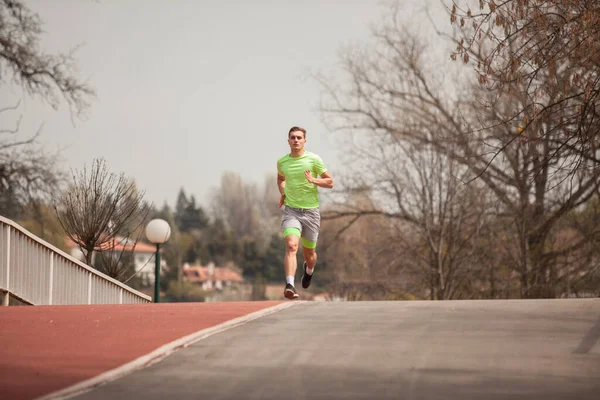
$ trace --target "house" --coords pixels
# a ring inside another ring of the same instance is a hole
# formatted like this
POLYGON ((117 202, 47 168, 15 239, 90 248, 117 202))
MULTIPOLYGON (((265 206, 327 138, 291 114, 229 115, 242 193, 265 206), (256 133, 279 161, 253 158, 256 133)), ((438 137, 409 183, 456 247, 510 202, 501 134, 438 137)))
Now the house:
POLYGON ((198 265, 192 266, 188 263, 185 263, 183 267, 183 279, 189 282, 201 285, 203 290, 221 290, 234 284, 240 284, 245 282, 241 274, 228 267, 216 267, 212 262, 205 266, 198 265))
MULTIPOLYGON (((155 277, 155 265, 154 256, 156 249, 155 245, 148 244, 140 241, 136 242, 122 238, 116 237, 113 242, 105 243, 96 250, 92 257, 92 264, 95 262, 96 251, 112 251, 118 255, 124 252, 129 252, 133 251, 133 258, 136 275, 147 285, 153 285, 155 277)), ((66 238, 66 244, 69 249, 69 254, 79 260, 85 262, 85 256, 81 249, 70 238, 66 238)), ((161 257, 161 270, 168 268, 164 258, 161 257)))

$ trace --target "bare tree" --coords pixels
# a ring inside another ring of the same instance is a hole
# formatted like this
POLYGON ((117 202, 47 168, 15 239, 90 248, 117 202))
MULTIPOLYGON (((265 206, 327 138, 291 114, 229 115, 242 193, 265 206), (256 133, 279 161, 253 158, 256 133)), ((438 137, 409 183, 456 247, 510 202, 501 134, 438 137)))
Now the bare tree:
MULTIPOLYGON (((91 87, 76 77, 74 58, 74 52, 67 54, 50 54, 40 50, 40 39, 43 32, 41 19, 20 0, 0 0, 0 86, 14 84, 23 88, 28 95, 40 98, 56 109, 62 100, 68 104, 73 114, 80 115, 86 110, 94 93, 91 87)), ((41 127, 36 133, 18 138, 22 114, 14 117, 14 121, 7 126, 4 118, 19 110, 20 102, 12 105, 3 104, 0 115, 3 119, 0 128, 0 214, 14 218, 19 215, 24 204, 34 202, 43 203, 54 197, 62 179, 62 174, 53 167, 56 163, 56 156, 45 153, 34 143, 41 131, 41 127)))
MULTIPOLYGON (((57 163, 57 154, 51 155, 47 154, 34 143, 37 134, 29 138, 21 140, 15 139, 19 129, 19 121, 16 126, 9 128, 0 128, 0 214, 10 218, 17 218, 26 204, 33 205, 37 211, 42 203, 47 203, 55 197, 65 179, 62 172, 55 167, 57 163)), ((18 109, 19 103, 14 106, 0 109, 0 118, 18 109)))
POLYGON ((0 81, 4 83, 11 81, 24 88, 29 95, 40 97, 56 109, 60 103, 61 98, 68 103, 72 111, 78 114, 85 110, 89 105, 89 98, 94 95, 94 91, 87 85, 75 77, 75 71, 73 53, 65 54, 48 54, 43 52, 39 45, 42 32, 42 22, 39 16, 33 12, 20 0, 0 0, 0 81))
POLYGON ((116 236, 102 245, 100 250, 95 253, 99 256, 95 262, 94 267, 104 274, 123 282, 128 281, 135 276, 138 271, 135 271, 134 262, 135 250, 137 243, 142 237, 139 233, 135 238, 132 233, 126 236, 116 236))
MULTIPOLYGON (((528 99, 518 94, 506 94, 498 99, 492 99, 495 95, 484 89, 476 92, 475 97, 494 101, 494 106, 480 105, 477 120, 471 119, 471 127, 478 124, 494 126, 493 130, 481 127, 480 136, 484 139, 492 158, 487 170, 479 175, 490 181, 495 181, 496 193, 504 205, 504 213, 512 215, 519 249, 512 265, 516 266, 521 279, 522 295, 526 297, 555 297, 555 285, 554 258, 559 256, 553 236, 558 233, 555 227, 560 225, 560 220, 571 211, 577 209, 591 200, 600 187, 600 171, 596 168, 573 168, 580 158, 576 152, 561 150, 558 131, 551 132, 552 125, 561 114, 540 116, 531 126, 548 133, 542 136, 533 136, 531 129, 526 132, 507 122, 528 99)), ((573 246, 581 246, 593 239, 593 235, 580 237, 579 243, 573 246)))
MULTIPOLYGON (((361 156, 370 166, 368 171, 362 170, 362 179, 372 185, 362 185, 363 190, 369 191, 373 200, 368 204, 341 206, 339 210, 326 212, 324 219, 352 216, 356 218, 366 215, 380 215, 389 219, 394 228, 384 240, 360 248, 368 254, 371 249, 377 249, 377 256, 368 258, 367 264, 376 271, 371 278, 391 280, 399 269, 407 269, 419 276, 419 286, 412 288, 435 299, 465 298, 471 295, 464 289, 471 286, 474 264, 487 210, 486 196, 481 184, 464 185, 459 178, 467 172, 466 167, 437 151, 431 146, 416 146, 381 137, 371 137, 370 143, 377 143, 372 147, 362 145, 360 149, 361 156), (373 268, 380 261, 384 261, 385 268, 373 268)), ((356 255, 353 262, 363 259, 362 255, 356 255)), ((360 171, 350 171, 351 176, 360 171)), ((366 232, 361 226, 361 235, 366 232)))
MULTIPOLYGON (((336 86, 336 79, 321 79, 326 94, 322 109, 333 131, 343 131, 346 136, 353 135, 364 138, 363 143, 386 137, 387 143, 404 142, 429 146, 466 167, 470 173, 462 178, 466 182, 472 182, 476 178, 486 186, 502 205, 500 213, 511 221, 513 233, 509 236, 518 238, 518 245, 512 266, 520 275, 520 297, 555 296, 550 266, 554 252, 547 246, 552 243, 553 228, 566 213, 586 203, 598 190, 600 169, 594 168, 571 169, 563 167, 574 162, 574 153, 560 151, 560 144, 550 136, 540 137, 524 137, 518 123, 508 123, 516 107, 529 101, 517 92, 503 92, 502 97, 482 104, 481 99, 489 99, 494 93, 482 93, 471 87, 466 90, 458 86, 450 93, 437 64, 429 62, 426 47, 417 37, 397 22, 397 16, 393 14, 374 33, 374 42, 363 49, 353 49, 344 54, 342 59, 346 81, 336 86)), ((537 118, 534 125, 548 133, 553 123, 552 118, 560 118, 561 113, 537 118)), ((365 158, 361 171, 370 170, 369 159, 365 158)), ((361 163, 361 158, 354 157, 353 164, 361 163)), ((582 236, 581 241, 590 240, 582 236)))
POLYGON ((481 184, 464 185, 460 178, 467 173, 467 168, 440 153, 430 146, 420 150, 408 146, 404 151, 405 157, 410 163, 401 174, 403 178, 396 182, 398 191, 402 190, 406 199, 401 206, 409 217, 412 236, 398 235, 401 245, 399 246, 409 265, 421 271, 431 299, 469 298, 473 295, 472 291, 477 255, 481 250, 480 244, 484 234, 484 224, 488 222, 490 211, 485 191, 481 184))
MULTIPOLYGON (((270 238, 270 234, 264 234, 265 222, 272 223, 273 220, 271 212, 261 197, 257 185, 244 182, 239 174, 232 172, 226 172, 222 175, 220 187, 215 190, 212 200, 214 215, 226 222, 227 226, 236 240, 241 240, 248 239, 255 240, 260 250, 264 250, 268 244, 270 238)), ((268 193, 266 188, 264 193, 268 193)))
MULTIPOLYGON (((398 258, 399 252, 397 248, 393 222, 381 215, 350 215, 333 219, 323 218, 322 229, 319 240, 320 256, 318 264, 320 282, 325 283, 329 295, 349 300, 376 300, 395 299, 399 293, 412 292, 416 287, 415 281, 405 267, 404 258, 398 258)), ((369 209, 368 203, 360 199, 355 205, 365 209, 369 209)), ((344 207, 340 212, 348 211, 344 207)), ((329 212, 333 211, 328 207, 329 212)))
MULTIPOLYGON (((452 57, 474 65, 478 81, 495 93, 497 99, 508 93, 515 93, 524 100, 505 120, 519 126, 519 130, 527 137, 549 141, 555 149, 550 158, 561 158, 564 152, 578 156, 574 161, 562 166, 572 171, 589 168, 598 168, 600 164, 599 140, 600 48, 600 4, 595 0, 555 0, 533 1, 511 0, 497 2, 490 0, 480 0, 477 5, 472 2, 453 2, 450 11, 451 21, 460 27, 462 33, 452 57), (544 122, 544 127, 540 126, 540 121, 544 122)), ((504 138, 505 143, 511 140, 512 135, 504 138)))
POLYGON ((82 172, 72 174, 73 182, 63 194, 55 208, 60 222, 70 239, 79 246, 85 255, 87 264, 91 265, 94 251, 102 251, 111 248, 113 241, 130 238, 134 232, 142 226, 149 210, 142 203, 143 193, 138 192, 134 182, 122 174, 118 175, 109 171, 103 159, 95 159, 89 172, 85 166, 82 172))
POLYGON ((553 238, 551 264, 549 268, 552 278, 560 289, 560 295, 570 297, 591 296, 595 297, 600 296, 600 228, 600 198, 596 195, 585 207, 571 211, 555 228, 555 234, 553 238))

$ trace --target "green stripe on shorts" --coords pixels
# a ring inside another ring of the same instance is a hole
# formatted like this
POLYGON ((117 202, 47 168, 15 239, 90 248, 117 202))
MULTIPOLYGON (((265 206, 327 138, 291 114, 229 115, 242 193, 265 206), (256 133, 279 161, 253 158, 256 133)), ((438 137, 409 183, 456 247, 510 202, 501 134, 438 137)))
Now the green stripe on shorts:
POLYGON ((305 239, 303 236, 302 241, 303 247, 307 248, 312 249, 316 248, 316 242, 315 242, 305 239))
POLYGON ((286 237, 289 235, 295 235, 299 237, 301 236, 301 233, 299 229, 298 228, 290 227, 291 228, 286 228, 283 233, 285 238, 286 237))

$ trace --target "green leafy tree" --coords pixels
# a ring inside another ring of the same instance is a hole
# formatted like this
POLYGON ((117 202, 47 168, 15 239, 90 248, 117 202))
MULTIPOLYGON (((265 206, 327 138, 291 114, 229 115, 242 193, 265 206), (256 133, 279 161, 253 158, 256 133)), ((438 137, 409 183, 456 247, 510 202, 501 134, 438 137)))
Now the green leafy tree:
POLYGON ((196 205, 196 201, 193 195, 189 201, 188 200, 182 188, 178 197, 177 206, 177 210, 175 216, 175 221, 180 231, 185 232, 193 232, 197 233, 208 226, 208 219, 205 212, 202 207, 196 205))

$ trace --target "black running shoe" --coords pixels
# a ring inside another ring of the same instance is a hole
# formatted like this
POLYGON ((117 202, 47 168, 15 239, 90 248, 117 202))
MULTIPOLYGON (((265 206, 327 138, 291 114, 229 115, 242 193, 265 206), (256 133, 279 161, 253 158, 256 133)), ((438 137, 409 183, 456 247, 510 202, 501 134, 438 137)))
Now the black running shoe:
POLYGON ((305 262, 304 261, 303 268, 303 274, 301 279, 302 287, 305 289, 307 289, 310 285, 312 277, 312 275, 309 275, 306 271, 307 267, 307 263, 305 262))
POLYGON ((294 286, 288 283, 288 285, 287 283, 284 290, 284 294, 285 298, 290 299, 298 299, 299 297, 294 286))

